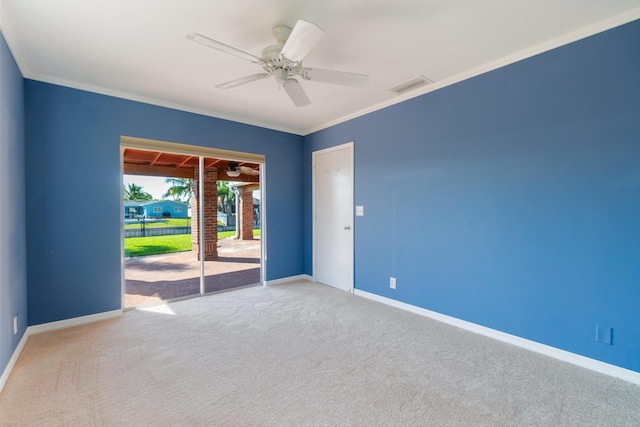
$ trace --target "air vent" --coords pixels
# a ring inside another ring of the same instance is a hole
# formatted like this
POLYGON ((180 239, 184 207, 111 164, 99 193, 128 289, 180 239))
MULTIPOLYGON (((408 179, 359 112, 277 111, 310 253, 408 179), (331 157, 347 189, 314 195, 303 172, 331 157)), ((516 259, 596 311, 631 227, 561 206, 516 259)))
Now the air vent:
POLYGON ((398 94, 402 94, 415 89, 419 87, 427 85, 434 82, 422 75, 405 82, 398 85, 389 90, 398 94))

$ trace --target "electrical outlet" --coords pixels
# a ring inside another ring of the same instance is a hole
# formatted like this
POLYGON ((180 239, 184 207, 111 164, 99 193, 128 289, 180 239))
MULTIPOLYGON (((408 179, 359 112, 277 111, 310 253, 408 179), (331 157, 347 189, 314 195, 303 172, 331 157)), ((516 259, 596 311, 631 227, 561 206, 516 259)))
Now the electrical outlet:
POLYGON ((17 314, 13 319, 13 334, 16 335, 18 331, 18 329, 17 314))
POLYGON ((392 289, 396 289, 396 278, 394 277, 390 277, 390 288, 392 289))

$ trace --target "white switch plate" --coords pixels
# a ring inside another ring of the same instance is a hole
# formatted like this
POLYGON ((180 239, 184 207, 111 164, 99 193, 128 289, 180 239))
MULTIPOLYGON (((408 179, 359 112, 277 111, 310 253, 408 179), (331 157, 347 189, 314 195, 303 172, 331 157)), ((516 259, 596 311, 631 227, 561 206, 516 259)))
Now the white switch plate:
POLYGON ((396 289, 396 278, 394 277, 390 277, 390 288, 392 289, 396 289))
POLYGON ((17 316, 14 316, 13 321, 13 331, 14 335, 17 334, 18 331, 17 316))
POLYGON ((364 216, 364 206, 356 206, 356 216, 364 216))

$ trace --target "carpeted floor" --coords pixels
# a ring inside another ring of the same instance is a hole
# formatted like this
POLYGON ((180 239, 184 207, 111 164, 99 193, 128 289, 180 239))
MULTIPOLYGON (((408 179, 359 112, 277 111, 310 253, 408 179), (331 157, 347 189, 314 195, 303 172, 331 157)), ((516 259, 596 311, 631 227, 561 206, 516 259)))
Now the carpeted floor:
POLYGON ((295 425, 572 426, 640 426, 640 387, 428 319, 308 281, 276 286, 247 288, 160 306, 150 311, 132 311, 119 318, 30 337, 0 398, 0 424, 22 426, 188 425, 199 426, 295 425))

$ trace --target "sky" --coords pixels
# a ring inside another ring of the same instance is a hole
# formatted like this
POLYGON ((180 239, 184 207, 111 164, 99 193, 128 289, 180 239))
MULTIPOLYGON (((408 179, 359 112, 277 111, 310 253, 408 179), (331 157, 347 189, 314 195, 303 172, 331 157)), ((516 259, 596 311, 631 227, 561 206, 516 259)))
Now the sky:
POLYGON ((134 183, 137 185, 142 187, 142 190, 152 195, 154 199, 161 199, 163 195, 171 185, 166 183, 164 177, 145 176, 135 175, 124 175, 123 182, 125 186, 130 183, 134 183))

